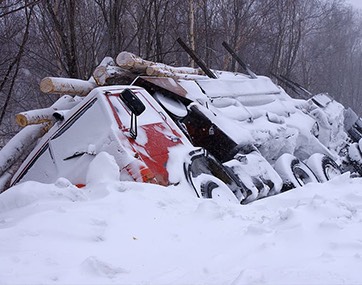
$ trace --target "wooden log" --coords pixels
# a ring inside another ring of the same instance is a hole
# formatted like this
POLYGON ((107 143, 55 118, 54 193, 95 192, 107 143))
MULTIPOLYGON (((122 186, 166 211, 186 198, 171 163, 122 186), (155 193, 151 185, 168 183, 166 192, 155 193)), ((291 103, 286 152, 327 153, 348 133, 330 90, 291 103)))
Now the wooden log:
POLYGON ((148 67, 155 64, 154 62, 145 60, 129 52, 124 51, 120 53, 117 55, 116 60, 117 65, 121 67, 122 68, 138 73, 145 73, 147 68, 148 67))
POLYGON ((104 57, 100 64, 98 65, 101 66, 116 66, 116 64, 112 57, 104 57))
POLYGON ((116 57, 116 62, 121 68, 130 70, 130 71, 143 74, 147 74, 149 76, 169 77, 178 78, 189 78, 185 75, 206 75, 202 70, 198 68, 180 67, 175 67, 164 64, 159 63, 145 60, 131 53, 127 52, 122 52, 116 57))
POLYGON ((157 63, 157 64, 147 67, 146 71, 147 75, 152 76, 158 76, 158 74, 166 73, 166 72, 178 74, 193 75, 205 75, 203 71, 200 69, 185 67, 173 67, 168 65, 162 64, 157 63))
POLYGON ((109 74, 108 75, 107 68, 109 67, 116 66, 115 62, 114 61, 111 57, 105 57, 101 62, 96 68, 93 73, 93 77, 95 81, 97 84, 98 85, 102 86, 106 84, 106 78, 108 78, 109 74))
POLYGON ((120 84, 129 84, 135 79, 136 75, 128 70, 126 70, 120 67, 116 66, 99 66, 94 70, 93 75, 93 77, 96 82, 99 86, 109 85, 120 84))
POLYGON ((53 116, 51 115, 55 112, 49 108, 44 108, 46 109, 32 110, 27 112, 23 112, 18 114, 16 114, 16 122, 20 127, 24 127, 28 125, 45 123, 46 122, 50 122, 54 120, 53 116))
POLYGON ((181 79, 185 79, 194 78, 204 74, 201 69, 188 68, 184 67, 173 67, 166 65, 161 64, 157 64, 152 66, 147 67, 146 72, 147 76, 168 77, 177 78, 181 79))
POLYGON ((8 171, 6 172, 1 176, 0 177, 0 193, 1 193, 7 189, 8 187, 9 189, 10 182, 13 175, 14 174, 13 171, 9 172, 8 171))
POLYGON ((40 84, 40 89, 43 93, 50 94, 55 94, 66 95, 64 94, 73 95, 85 96, 98 85, 94 82, 77 79, 65 78, 49 77, 45 77, 40 84))
POLYGON ((21 158, 18 158, 16 162, 12 165, 1 175, 0 176, 0 193, 4 192, 6 190, 10 187, 11 183, 11 180, 21 165, 23 161, 24 161, 31 151, 33 149, 34 145, 31 145, 30 147, 26 149, 20 157, 21 158))
POLYGON ((60 98, 51 106, 47 108, 33 110, 20 113, 16 115, 16 122, 19 126, 24 127, 28 125, 35 124, 40 124, 46 122, 50 122, 54 121, 53 115, 55 111, 62 110, 68 110, 72 108, 79 102, 69 95, 65 95, 60 98))
POLYGON ((38 125, 31 125, 24 128, 11 139, 0 151, 0 177, 10 168, 25 152, 31 148, 38 138, 42 137, 49 129, 49 124, 40 124, 38 125))

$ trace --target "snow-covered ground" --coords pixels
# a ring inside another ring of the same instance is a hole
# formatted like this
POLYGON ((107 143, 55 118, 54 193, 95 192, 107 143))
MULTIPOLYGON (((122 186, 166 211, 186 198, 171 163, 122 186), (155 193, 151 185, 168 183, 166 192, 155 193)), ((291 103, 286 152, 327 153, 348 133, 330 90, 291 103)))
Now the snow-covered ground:
POLYGON ((194 197, 190 191, 182 186, 161 187, 157 185, 118 181, 118 170, 113 160, 106 157, 91 165, 88 174, 88 185, 80 190, 62 178, 53 184, 28 182, 15 186, 0 195, 0 284, 362 284, 362 178, 351 179, 347 173, 324 184, 310 184, 304 187, 246 205, 228 204, 194 197))

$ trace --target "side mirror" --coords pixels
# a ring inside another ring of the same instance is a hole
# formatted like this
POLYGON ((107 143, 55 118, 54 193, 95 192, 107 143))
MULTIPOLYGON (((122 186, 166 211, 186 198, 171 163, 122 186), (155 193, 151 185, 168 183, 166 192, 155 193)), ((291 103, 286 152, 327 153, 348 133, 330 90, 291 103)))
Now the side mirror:
POLYGON ((135 116, 138 116, 144 112, 146 107, 145 106, 132 90, 128 89, 125 89, 119 96, 120 98, 126 105, 135 116))

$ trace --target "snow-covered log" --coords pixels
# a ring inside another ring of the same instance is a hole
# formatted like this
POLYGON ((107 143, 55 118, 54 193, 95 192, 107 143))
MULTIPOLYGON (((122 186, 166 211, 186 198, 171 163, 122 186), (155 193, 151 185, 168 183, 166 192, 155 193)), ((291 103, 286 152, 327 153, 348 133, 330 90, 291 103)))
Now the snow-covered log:
POLYGON ((53 115, 55 111, 64 110, 68 110, 74 107, 78 102, 73 97, 68 95, 65 95, 60 98, 51 106, 47 108, 32 110, 20 113, 16 115, 16 121, 19 126, 24 127, 28 125, 34 124, 38 124, 46 122, 50 122, 54 120, 53 115))
POLYGON ((44 134, 49 128, 48 124, 40 124, 38 125, 31 125, 24 128, 9 141, 0 151, 0 178, 4 174, 6 170, 10 167, 23 155, 32 150, 33 145, 37 139, 44 135, 44 134))
POLYGON ((45 123, 46 122, 50 122, 54 120, 53 116, 52 115, 55 111, 51 108, 43 108, 45 109, 41 109, 33 110, 16 114, 16 122, 20 127, 24 127, 28 125, 45 123))
POLYGON ((155 64, 154 62, 145 60, 129 52, 124 51, 120 53, 119 53, 116 59, 116 64, 122 68, 138 73, 146 73, 146 69, 150 66, 155 64))
POLYGON ((65 94, 74 95, 85 96, 92 90, 97 86, 95 82, 82 80, 80 79, 65 78, 49 77, 45 77, 40 84, 40 89, 43 93, 50 94, 59 94, 63 95, 65 94))
POLYGON ((93 73, 93 77, 97 84, 101 86, 105 85, 120 84, 128 84, 133 81, 136 75, 128 70, 122 68, 116 65, 112 58, 107 57, 102 60, 99 66, 95 69, 93 73))
POLYGON ((9 186, 11 178, 12 178, 12 174, 10 172, 6 172, 1 176, 0 177, 0 193, 6 190, 9 186))
POLYGON ((129 52, 124 51, 119 54, 116 59, 116 62, 121 68, 130 70, 130 71, 143 74, 147 74, 149 76, 162 76, 178 78, 188 78, 184 75, 204 75, 201 69, 182 67, 173 67, 168 65, 150 61, 145 60, 129 52))
POLYGON ((204 75, 204 74, 201 69, 190 68, 184 67, 174 67, 167 65, 158 63, 154 63, 156 64, 147 67, 146 70, 146 74, 150 76, 159 76, 180 77, 184 77, 184 75, 204 75))
POLYGON ((196 74, 190 73, 180 73, 172 71, 167 70, 167 69, 158 68, 154 69, 152 66, 152 69, 147 68, 146 72, 148 76, 157 77, 167 77, 175 79, 194 80, 201 78, 199 77, 201 76, 196 74))

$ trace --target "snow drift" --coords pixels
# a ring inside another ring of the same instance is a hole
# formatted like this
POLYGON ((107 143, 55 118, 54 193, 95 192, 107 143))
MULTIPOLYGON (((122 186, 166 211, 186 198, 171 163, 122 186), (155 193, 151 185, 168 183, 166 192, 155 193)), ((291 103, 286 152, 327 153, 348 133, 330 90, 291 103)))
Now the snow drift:
POLYGON ((100 154, 92 163, 88 171, 88 185, 82 189, 77 188, 61 177, 55 184, 43 184, 36 182, 28 182, 17 185, 0 195, 0 284, 358 284, 362 283, 360 271, 362 264, 362 178, 351 179, 347 173, 323 184, 312 184, 243 206, 229 203, 218 203, 213 200, 196 198, 181 186, 162 187, 157 185, 118 181, 117 166, 112 158, 106 154, 100 154))

